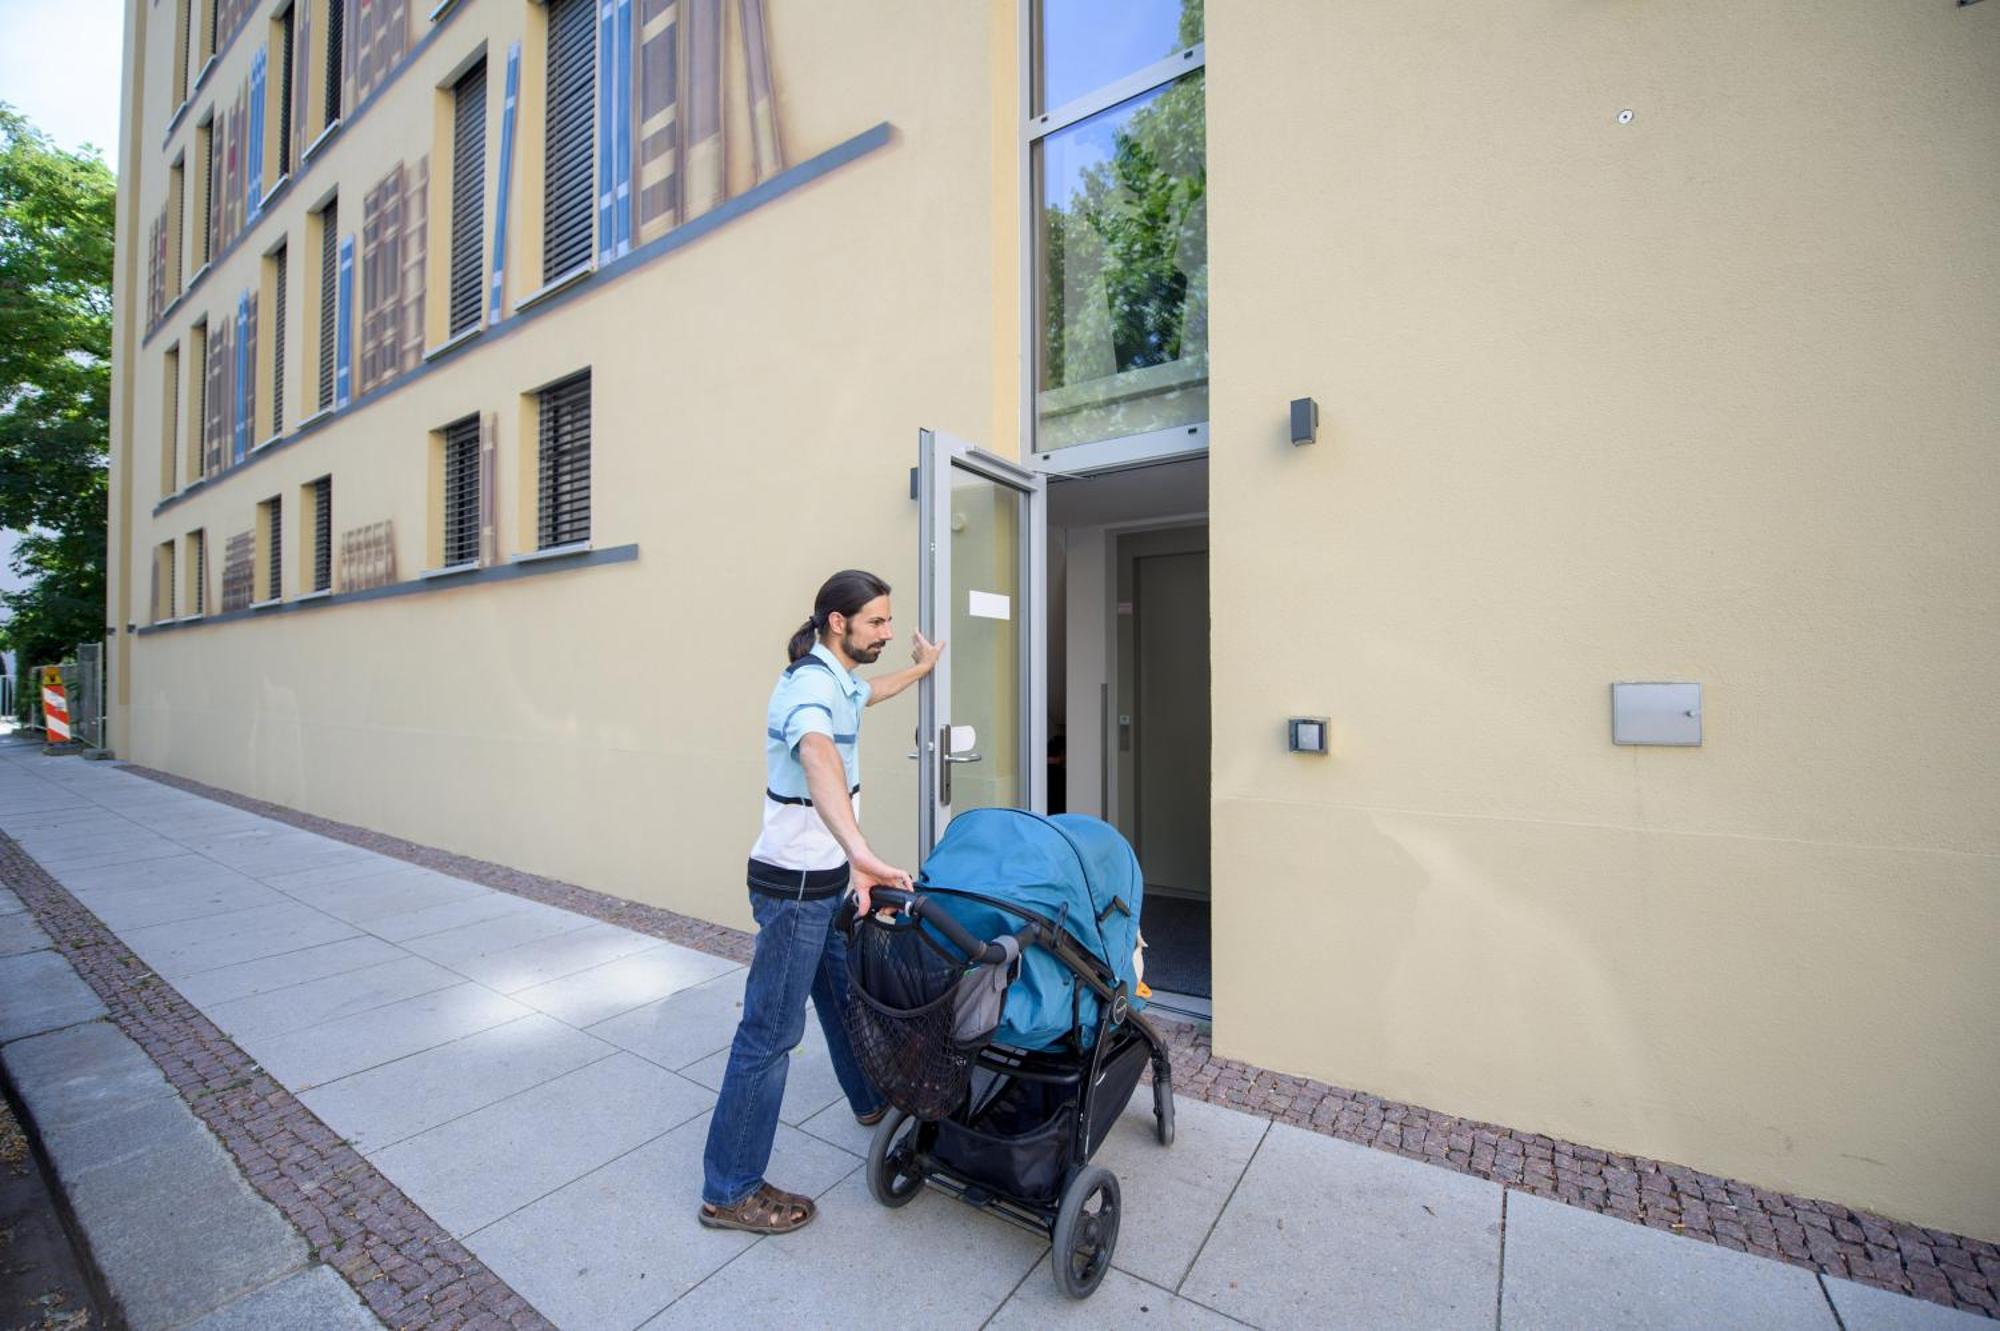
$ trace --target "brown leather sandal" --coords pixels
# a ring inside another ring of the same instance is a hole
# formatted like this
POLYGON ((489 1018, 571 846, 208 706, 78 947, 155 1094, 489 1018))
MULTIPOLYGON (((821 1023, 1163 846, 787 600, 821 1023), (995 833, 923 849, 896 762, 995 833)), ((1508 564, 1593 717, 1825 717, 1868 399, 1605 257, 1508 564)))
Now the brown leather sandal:
POLYGON ((703 1226, 716 1229, 738 1230, 761 1234, 784 1234, 800 1228, 815 1218, 817 1205, 809 1198, 777 1189, 766 1183, 733 1207, 723 1208, 704 1203, 698 1213, 698 1220, 703 1226))

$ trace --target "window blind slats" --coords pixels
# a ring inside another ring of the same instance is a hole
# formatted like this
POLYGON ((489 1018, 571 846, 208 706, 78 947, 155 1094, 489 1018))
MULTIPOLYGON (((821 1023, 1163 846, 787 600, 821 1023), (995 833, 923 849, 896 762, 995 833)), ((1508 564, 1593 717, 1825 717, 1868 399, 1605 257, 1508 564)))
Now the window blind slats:
POLYGON ((325 48, 326 58, 324 70, 324 124, 330 126, 340 119, 343 64, 344 12, 345 6, 342 0, 335 0, 327 6, 327 35, 325 48))
POLYGON ((479 550, 479 458, 480 436, 479 420, 475 415, 444 427, 444 468, 443 565, 447 567, 477 562, 479 550))
POLYGON ((277 145, 277 173, 282 178, 291 171, 293 96, 293 50, 296 8, 286 9, 280 20, 280 84, 278 106, 279 123, 277 145))
POLYGON ((272 391, 271 432, 274 436, 283 433, 284 413, 288 247, 278 249, 274 256, 274 282, 275 290, 273 324, 270 335, 272 346, 272 391))
POLYGON ((270 502, 269 547, 267 554, 267 599, 276 599, 281 595, 282 581, 282 500, 275 496, 270 502))
POLYGON ((591 257, 593 240, 593 154, 596 38, 593 0, 552 0, 548 17, 549 62, 545 152, 546 165, 543 279, 549 281, 580 266, 591 257))
POLYGON ((538 486, 538 549, 586 541, 590 538, 590 480, 591 380, 589 372, 546 389, 539 395, 538 486))
POLYGON ((455 85, 449 312, 449 334, 454 336, 478 325, 481 316, 486 97, 486 63, 482 60, 455 85))
POLYGON ((335 382, 335 334, 337 319, 338 250, 337 203, 331 203, 322 211, 322 267, 320 289, 318 368, 318 408, 323 410, 333 405, 335 382))
POLYGON ((324 591, 331 588, 331 476, 314 481, 313 490, 314 501, 313 592, 324 591))

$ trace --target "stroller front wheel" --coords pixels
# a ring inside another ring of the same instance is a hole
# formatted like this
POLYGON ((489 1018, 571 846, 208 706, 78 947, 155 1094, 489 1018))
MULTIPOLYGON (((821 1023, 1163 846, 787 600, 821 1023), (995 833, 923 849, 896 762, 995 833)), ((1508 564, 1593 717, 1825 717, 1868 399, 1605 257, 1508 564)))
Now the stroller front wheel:
POLYGON ((879 1204, 892 1209, 907 1205, 922 1188, 924 1173, 916 1158, 917 1123, 899 1109, 891 1108, 876 1129, 871 1142, 867 1163, 867 1181, 870 1193, 879 1204))
POLYGON ((1110 1268, 1118 1233, 1120 1209, 1120 1189, 1116 1175, 1098 1165, 1083 1167, 1063 1192, 1053 1232, 1051 1258, 1056 1285, 1069 1297, 1081 1300, 1094 1292, 1110 1268))

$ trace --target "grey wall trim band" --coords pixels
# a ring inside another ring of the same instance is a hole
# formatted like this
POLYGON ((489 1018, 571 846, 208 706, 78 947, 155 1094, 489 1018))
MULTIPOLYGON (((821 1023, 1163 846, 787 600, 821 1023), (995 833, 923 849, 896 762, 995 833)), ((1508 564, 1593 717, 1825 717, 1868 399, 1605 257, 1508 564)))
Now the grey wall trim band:
MULTIPOLYGON (((436 21, 434 27, 415 43, 377 87, 358 106, 344 113, 329 137, 304 146, 308 149, 319 148, 317 152, 301 152, 288 177, 259 201, 258 215, 218 254, 211 256, 204 272, 180 291, 162 311, 160 319, 143 336, 139 347, 143 350, 162 332, 183 303, 196 293, 216 268, 257 232, 273 207, 324 161, 324 148, 343 135, 394 86, 413 63, 435 42, 461 10, 456 10, 436 21)), ((199 98, 198 88, 171 124, 161 147, 162 156, 169 156, 173 140, 187 109, 199 98)), ((256 15, 245 21, 237 35, 257 23, 256 15)), ((217 64, 237 40, 233 36, 228 46, 215 57, 217 64)))
POLYGON ((259 609, 245 609, 207 615, 197 619, 142 626, 135 631, 138 636, 191 629, 247 620, 263 620, 291 613, 314 611, 322 608, 504 582, 587 567, 635 561, 640 553, 637 543, 576 553, 572 555, 522 563, 498 564, 445 578, 413 579, 371 589, 282 602, 259 609))
POLYGON ((480 335, 438 353, 406 373, 353 399, 344 407, 316 415, 290 434, 268 441, 241 462, 193 482, 159 501, 150 512, 157 517, 216 483, 223 482, 331 424, 403 388, 439 368, 454 363, 473 348, 486 346, 610 281, 654 261, 888 143, 894 130, 886 121, 784 172, 608 264, 571 286, 518 311, 480 335))

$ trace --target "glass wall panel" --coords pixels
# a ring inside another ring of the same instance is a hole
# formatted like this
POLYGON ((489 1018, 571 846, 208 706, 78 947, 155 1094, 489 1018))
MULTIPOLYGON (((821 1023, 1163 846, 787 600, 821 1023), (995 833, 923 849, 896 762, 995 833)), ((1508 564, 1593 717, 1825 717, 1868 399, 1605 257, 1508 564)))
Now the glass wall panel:
POLYGON ((1203 40, 1203 0, 1043 0, 1039 13, 1040 58, 1035 114, 1062 106, 1203 40))
POLYGON ((1036 241, 1039 337, 1036 449, 1043 451, 1203 422, 1208 419, 1208 275, 1205 216, 1205 110, 1203 74, 1198 71, 1043 137, 1033 148, 1039 218, 1036 241))

